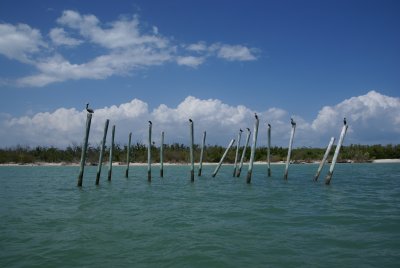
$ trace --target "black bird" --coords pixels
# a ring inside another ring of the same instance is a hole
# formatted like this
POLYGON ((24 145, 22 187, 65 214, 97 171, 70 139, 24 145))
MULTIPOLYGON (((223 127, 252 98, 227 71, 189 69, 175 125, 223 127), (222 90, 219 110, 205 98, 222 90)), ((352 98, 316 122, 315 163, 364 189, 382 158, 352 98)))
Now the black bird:
POLYGON ((255 114, 255 118, 258 119, 258 117, 256 113, 255 114))
POLYGON ((188 120, 192 123, 193 122, 192 119, 190 119, 188 120))
POLYGON ((292 117, 291 120, 291 124, 292 126, 296 125, 296 123, 293 119, 292 117))
POLYGON ((89 108, 89 102, 88 104, 87 102, 86 107, 87 112, 92 114, 93 113, 94 113, 93 109, 89 108))
POLYGON ((250 133, 250 129, 248 128, 247 129, 250 133))
POLYGON ((271 126, 268 122, 268 127, 271 128, 271 126))
POLYGON ((151 126, 152 124, 152 122, 150 121, 148 121, 151 126))
POLYGON ((244 132, 243 131, 240 127, 240 132, 244 132))
POLYGON ((347 123, 345 116, 343 122, 345 126, 347 123))

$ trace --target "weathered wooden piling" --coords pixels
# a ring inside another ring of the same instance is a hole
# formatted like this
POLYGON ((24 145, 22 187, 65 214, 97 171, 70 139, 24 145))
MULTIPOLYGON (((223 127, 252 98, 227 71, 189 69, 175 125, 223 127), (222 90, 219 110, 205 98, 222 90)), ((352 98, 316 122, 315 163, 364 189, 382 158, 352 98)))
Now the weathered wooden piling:
POLYGON ((267 148, 267 165, 268 170, 267 172, 269 178, 271 175, 271 169, 270 156, 271 140, 271 126, 272 125, 268 124, 267 137, 268 135, 267 148))
POLYGON ((104 128, 102 143, 100 153, 98 167, 96 177, 96 185, 98 185, 99 184, 101 172, 103 161, 104 152, 106 139, 108 128, 109 123, 109 119, 106 119, 105 125, 104 128))
POLYGON ((148 182, 151 182, 151 149, 152 141, 151 143, 152 137, 152 123, 151 121, 147 121, 149 122, 149 126, 148 141, 148 172, 147 170, 148 176, 148 182))
POLYGON ((257 114, 255 114, 255 122, 253 136, 253 140, 251 150, 250 160, 249 163, 247 177, 246 182, 249 183, 251 182, 252 172, 254 159, 256 147, 258 133, 259 121, 257 114))
POLYGON ((108 181, 111 181, 112 175, 112 169, 113 155, 114 145, 115 129, 115 125, 113 125, 112 130, 111 142, 109 158, 109 162, 108 177, 108 181))
POLYGON ((191 180, 193 183, 194 179, 194 144, 194 136, 193 123, 192 119, 189 119, 190 135, 190 163, 191 161, 190 174, 191 180))
POLYGON ((251 132, 249 128, 247 128, 247 133, 245 145, 243 149, 240 162, 239 167, 237 171, 236 177, 240 177, 241 172, 243 165, 246 152, 247 148, 249 143, 250 137, 251 132))
POLYGON ((226 156, 229 150, 232 146, 235 141, 236 140, 232 139, 229 144, 220 160, 217 166, 212 175, 212 177, 215 177, 219 170, 222 164, 222 163, 226 156))
POLYGON ((130 155, 131 141, 132 131, 131 133, 130 131, 128 140, 127 153, 127 164, 126 168, 125 177, 128 178, 129 171, 130 159, 130 155))
POLYGON ((319 177, 321 171, 327 159, 332 147, 335 140, 335 138, 333 137, 331 137, 330 141, 324 155, 322 160, 318 168, 317 172, 314 177, 314 181, 317 181, 319 177))
POLYGON ((342 129, 338 143, 336 147, 334 155, 329 171, 328 175, 326 176, 325 183, 327 185, 329 185, 332 178, 333 173, 336 162, 342 145, 345 135, 347 131, 348 126, 345 121, 345 123, 342 129))
POLYGON ((85 136, 84 135, 82 150, 81 155, 80 168, 78 177, 78 181, 77 186, 80 187, 82 186, 83 177, 84 173, 84 169, 86 160, 86 155, 88 143, 88 141, 90 130, 92 115, 92 113, 87 113, 86 125, 85 136))
POLYGON ((239 149, 240 147, 241 135, 243 131, 244 130, 240 129, 238 135, 236 147, 235 159, 233 173, 233 177, 237 176, 236 175, 237 166, 238 162, 239 149))
POLYGON ((199 162, 199 165, 198 176, 201 176, 202 172, 202 167, 203 157, 205 144, 206 136, 206 131, 203 132, 203 137, 202 141, 201 150, 199 162))
POLYGON ((287 180, 288 178, 288 169, 290 162, 292 148, 294 136, 296 125, 296 124, 292 118, 291 119, 291 124, 292 126, 290 139, 289 144, 287 159, 285 169, 284 175, 284 179, 287 180))
POLYGON ((163 154, 164 144, 164 133, 162 130, 161 134, 161 138, 160 153, 160 177, 163 178, 163 160, 164 152, 163 154))

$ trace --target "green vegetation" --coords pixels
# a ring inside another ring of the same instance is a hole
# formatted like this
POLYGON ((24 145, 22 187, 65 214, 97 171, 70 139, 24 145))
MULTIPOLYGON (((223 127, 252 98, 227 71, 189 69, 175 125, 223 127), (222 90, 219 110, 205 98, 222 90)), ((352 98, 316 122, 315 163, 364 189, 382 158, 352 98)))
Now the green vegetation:
MULTIPOLYGON (((73 145, 63 149, 52 147, 43 147, 39 146, 34 148, 18 146, 10 148, 0 149, 0 163, 18 163, 23 164, 39 162, 60 163, 60 162, 71 163, 79 163, 81 154, 81 146, 73 145)), ((400 145, 357 145, 343 146, 338 161, 345 161, 350 160, 356 162, 364 162, 376 159, 391 159, 400 158, 400 145)), ((165 162, 176 163, 189 163, 189 148, 185 145, 176 143, 164 146, 164 156, 165 162)), ((299 162, 311 162, 317 160, 321 160, 326 148, 303 148, 294 149, 292 153, 292 160, 299 162)), ((221 146, 214 145, 212 146, 207 146, 204 153, 204 162, 218 162, 223 153, 225 148, 221 146)), ((147 148, 144 144, 136 143, 131 148, 132 156, 130 161, 142 163, 147 162, 147 148)), ((288 148, 278 147, 273 147, 271 150, 271 162, 286 161, 287 152, 288 148)), ((87 156, 87 164, 97 164, 99 158, 100 146, 89 146, 87 156)), ((126 155, 127 145, 122 146, 117 144, 114 151, 114 161, 122 163, 126 161, 126 155)), ((267 153, 266 147, 258 147, 255 156, 255 161, 266 161, 267 153)), ((159 162, 159 147, 152 147, 153 162, 159 162)), ((231 149, 227 155, 225 162, 234 163, 235 150, 231 149)), ((195 145, 195 161, 199 161, 200 149, 198 145, 195 145)), ((108 161, 109 153, 109 149, 106 150, 104 161, 108 161)), ((330 155, 332 158, 335 147, 333 148, 330 155)), ((246 159, 251 155, 248 149, 246 159)))

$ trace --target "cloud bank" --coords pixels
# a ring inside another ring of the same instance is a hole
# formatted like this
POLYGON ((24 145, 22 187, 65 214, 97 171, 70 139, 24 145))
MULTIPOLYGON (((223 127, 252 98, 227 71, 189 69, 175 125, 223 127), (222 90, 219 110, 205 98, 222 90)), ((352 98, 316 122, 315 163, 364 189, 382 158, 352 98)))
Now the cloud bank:
POLYGON ((122 17, 117 20, 103 23, 94 14, 84 14, 71 10, 65 10, 56 21, 56 25, 46 34, 42 34, 39 29, 35 29, 26 24, 20 24, 14 25, 0 22, 0 54, 10 59, 33 66, 36 70, 35 74, 22 77, 14 81, 13 85, 24 87, 41 87, 52 83, 70 80, 89 79, 103 79, 115 75, 126 76, 139 69, 171 63, 175 63, 181 66, 196 68, 204 63, 207 59, 212 57, 228 61, 253 61, 257 59, 258 49, 236 44, 225 44, 217 42, 209 45, 201 41, 195 44, 188 45, 176 43, 173 39, 160 34, 158 29, 155 25, 148 30, 141 26, 138 16, 122 17), (66 50, 85 54, 86 49, 91 49, 91 54, 98 54, 85 62, 71 62, 67 57, 66 50))
MULTIPOLYGON (((116 141, 122 144, 126 143, 129 132, 133 133, 133 142, 145 142, 147 138, 148 119, 153 121, 153 139, 158 145, 161 131, 165 131, 165 143, 179 143, 188 144, 189 138, 189 129, 188 118, 193 119, 196 143, 200 144, 203 131, 207 131, 207 144, 217 144, 226 146, 231 138, 235 138, 239 129, 253 128, 255 111, 260 118, 259 145, 265 145, 267 138, 267 123, 272 124, 272 146, 282 146, 287 147, 289 141, 290 125, 290 116, 289 112, 279 108, 270 108, 263 111, 256 111, 242 105, 234 106, 229 105, 218 99, 200 99, 189 95, 177 107, 169 107, 163 104, 150 111, 147 104, 141 100, 135 99, 127 103, 96 109, 92 121, 91 131, 89 140, 91 144, 95 145, 100 143, 105 120, 110 118, 110 126, 116 125, 116 141)), ((298 115, 293 115, 297 125, 294 143, 294 147, 322 147, 326 146, 331 136, 338 137, 342 126, 343 117, 347 118, 349 129, 344 144, 377 144, 400 143, 400 99, 383 95, 375 91, 371 91, 364 95, 354 97, 345 100, 334 106, 326 106, 321 109, 314 120, 308 122, 298 115)), ((3 147, 9 146, 24 145, 34 146, 39 145, 63 147, 73 144, 81 144, 83 136, 86 117, 86 110, 60 108, 50 113, 38 113, 32 116, 14 117, 7 115, 0 115, 0 137, 3 147)))

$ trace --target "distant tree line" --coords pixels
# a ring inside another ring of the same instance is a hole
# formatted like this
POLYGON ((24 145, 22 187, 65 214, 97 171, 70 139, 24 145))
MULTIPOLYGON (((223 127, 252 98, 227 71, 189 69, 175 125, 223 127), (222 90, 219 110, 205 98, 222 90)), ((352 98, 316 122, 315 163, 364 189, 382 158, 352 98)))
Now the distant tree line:
MULTIPOLYGON (((23 146, 18 146, 0 149, 0 163, 19 163, 23 164, 39 162, 43 162, 58 163, 62 162, 69 163, 78 163, 80 160, 82 147, 75 145, 71 145, 64 149, 53 147, 48 147, 38 146, 34 148, 23 146)), ((400 158, 400 145, 352 145, 348 146, 344 146, 341 150, 338 161, 345 161, 364 162, 376 159, 391 159, 400 158)), ((168 145, 164 145, 164 161, 172 163, 189 163, 189 150, 188 146, 181 144, 175 143, 168 145)), ((315 148, 303 147, 292 150, 292 160, 299 162, 311 162, 317 160, 321 160, 326 148, 315 148)), ((203 162, 218 162, 225 150, 225 147, 215 145, 205 147, 203 162)), ((135 143, 131 148, 131 162, 143 163, 147 162, 147 146, 140 143, 135 143)), ((271 162, 286 161, 288 149, 281 147, 271 147, 271 162)), ((115 162, 126 163, 127 146, 118 144, 115 145, 113 154, 115 162)), ((100 150, 100 146, 93 146, 89 145, 87 155, 87 163, 95 166, 98 162, 100 150)), ((267 147, 258 147, 255 154, 255 161, 266 161, 267 157, 267 147)), ((152 146, 152 162, 159 162, 160 147, 152 146)), ((229 151, 224 162, 233 163, 235 158, 235 147, 229 151)), ((199 161, 200 151, 200 147, 195 144, 195 161, 199 161)), ((106 147, 104 161, 108 161, 109 155, 109 148, 106 147)), ((246 152, 246 159, 250 158, 250 146, 246 152)), ((335 148, 333 147, 330 154, 330 158, 332 158, 335 148)), ((243 149, 241 148, 239 158, 243 149)))

